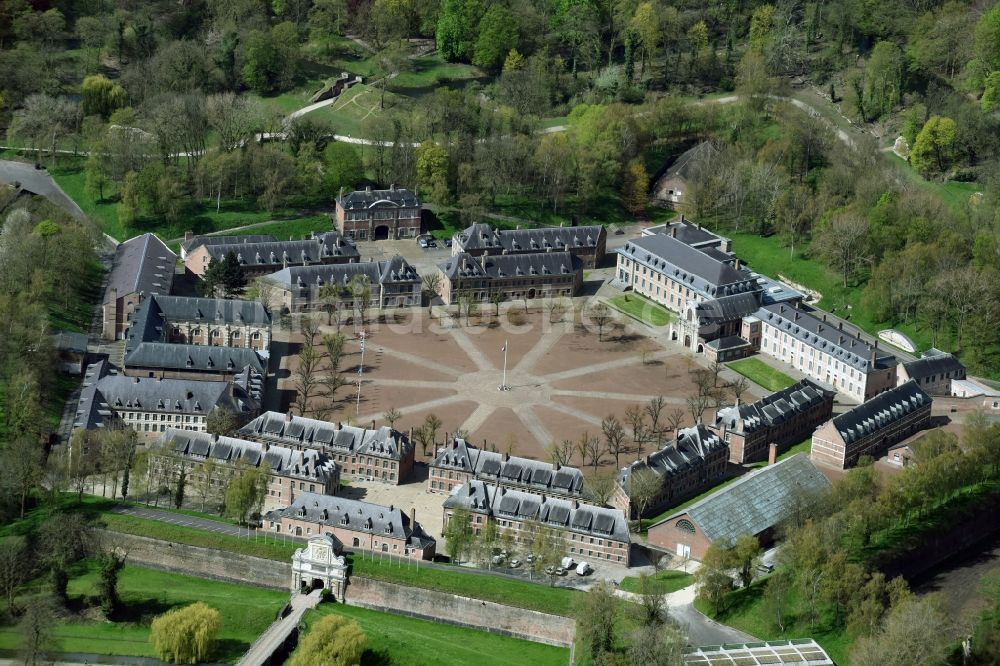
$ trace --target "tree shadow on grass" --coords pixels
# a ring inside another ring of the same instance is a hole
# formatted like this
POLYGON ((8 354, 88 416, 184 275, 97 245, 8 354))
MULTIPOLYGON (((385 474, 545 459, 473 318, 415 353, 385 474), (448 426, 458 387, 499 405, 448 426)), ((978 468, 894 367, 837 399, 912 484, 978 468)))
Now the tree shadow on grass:
POLYGON ((221 638, 216 641, 215 647, 211 656, 213 661, 225 663, 232 663, 238 660, 250 647, 250 643, 241 640, 228 638, 221 638))
POLYGON ((383 649, 378 650, 368 649, 362 654, 361 666, 389 666, 393 663, 389 653, 383 649))
MULTIPOLYGON (((160 599, 151 598, 135 601, 123 602, 121 606, 114 615, 113 620, 117 622, 134 622, 141 623, 150 621, 155 617, 183 604, 177 603, 169 603, 160 599)), ((96 599, 94 603, 99 603, 96 599)))

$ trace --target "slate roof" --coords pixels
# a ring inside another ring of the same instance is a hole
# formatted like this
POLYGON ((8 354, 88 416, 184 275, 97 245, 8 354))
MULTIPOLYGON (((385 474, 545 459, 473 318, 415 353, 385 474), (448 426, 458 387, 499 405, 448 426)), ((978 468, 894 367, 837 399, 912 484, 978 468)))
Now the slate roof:
POLYGON ((346 210, 355 210, 389 206, 402 208, 407 207, 419 207, 420 203, 416 194, 408 189, 392 187, 386 190, 357 190, 337 198, 337 203, 346 210))
POLYGON ((53 346, 57 351, 74 352, 79 352, 83 353, 87 351, 89 342, 88 336, 82 333, 60 330, 52 334, 51 338, 53 346))
POLYGON ((159 294, 168 294, 171 288, 177 256, 154 234, 146 233, 123 242, 117 246, 105 293, 104 302, 109 302, 111 290, 116 289, 118 298, 130 293, 159 294))
POLYGON ((235 254, 240 264, 245 267, 270 266, 279 265, 285 262, 292 264, 315 264, 337 257, 356 260, 360 255, 355 245, 335 231, 330 231, 305 240, 274 241, 253 243, 215 244, 208 246, 207 251, 214 260, 223 260, 229 252, 235 254))
POLYGON ((508 230, 494 230, 489 224, 477 223, 454 235, 454 240, 465 251, 487 250, 492 254, 558 251, 572 251, 577 248, 585 248, 596 249, 604 231, 601 225, 570 227, 551 227, 508 230))
POLYGON ((630 543, 628 523, 622 510, 596 506, 573 500, 520 490, 505 488, 477 480, 472 480, 453 490, 443 504, 446 509, 462 506, 472 511, 501 518, 510 518, 521 521, 534 520, 556 528, 598 538, 608 538, 625 543, 630 543))
POLYGON ((847 445, 893 423, 901 419, 913 411, 931 403, 931 397, 919 387, 915 381, 911 380, 899 386, 883 392, 852 409, 833 418, 831 423, 847 445))
POLYGON ((543 252, 519 254, 493 255, 478 257, 463 252, 453 256, 437 266, 448 279, 480 277, 490 279, 506 279, 521 276, 547 276, 570 275, 582 270, 582 261, 568 252, 543 252))
POLYGON ((110 366, 104 361, 89 365, 85 373, 84 385, 73 426, 89 429, 103 427, 116 411, 141 411, 183 414, 205 416, 216 407, 226 408, 238 414, 252 413, 259 407, 258 403, 240 387, 233 385, 232 396, 229 391, 230 381, 202 381, 129 377, 124 375, 110 374, 110 366))
POLYGON ((759 288, 746 268, 738 269, 668 235, 657 234, 642 237, 629 241, 616 252, 645 266, 656 272, 664 274, 708 298, 727 296, 732 294, 755 291, 759 288))
POLYGON ((670 178, 677 177, 683 179, 687 179, 691 177, 693 168, 702 160, 716 156, 719 151, 710 141, 702 141, 680 155, 667 170, 664 175, 665 178, 670 178))
POLYGON ((333 423, 295 415, 291 416, 278 412, 270 411, 262 414, 248 423, 239 431, 240 435, 248 438, 347 454, 360 454, 376 456, 397 460, 404 458, 414 446, 408 437, 400 432, 385 426, 374 429, 366 429, 337 422, 333 423))
POLYGON ((938 353, 925 352, 920 359, 903 363, 906 374, 910 379, 919 380, 924 380, 932 376, 940 377, 948 373, 953 373, 958 378, 965 378, 965 366, 951 354, 934 350, 938 353))
POLYGON ((140 342, 126 350, 124 365, 128 368, 141 368, 218 373, 238 373, 249 367, 260 375, 266 371, 263 363, 255 350, 247 348, 190 344, 178 344, 162 342, 140 342))
POLYGON ((828 488, 831 484, 817 469, 805 454, 799 453, 774 464, 751 472, 738 480, 680 511, 652 525, 650 529, 686 514, 714 544, 732 545, 743 534, 756 535, 777 525, 789 515, 803 495, 812 495, 828 488))
POLYGON ((131 316, 126 345, 126 354, 142 342, 166 342, 169 337, 163 323, 186 322, 203 322, 207 325, 212 324, 271 326, 271 316, 261 304, 254 301, 156 295, 143 301, 131 316))
POLYGON ((633 462, 619 472, 617 479, 619 485, 627 492, 629 479, 632 473, 642 468, 648 468, 659 476, 664 479, 703 463, 704 459, 717 450, 728 447, 725 442, 702 423, 692 427, 679 429, 675 440, 656 452, 649 454, 645 459, 633 462))
POLYGON ((182 243, 181 247, 185 255, 203 245, 226 245, 246 243, 278 242, 274 235, 266 234, 248 234, 246 235, 196 235, 182 243))
POLYGON ((419 523, 411 524, 410 518, 400 509, 392 505, 388 507, 363 501, 306 492, 301 492, 290 506, 267 513, 266 520, 277 521, 284 517, 355 531, 406 539, 412 547, 422 548, 435 543, 435 539, 424 532, 419 523))
POLYGON ((371 284, 398 283, 408 283, 419 284, 420 278, 415 269, 407 263, 405 259, 397 255, 386 261, 304 266, 290 266, 270 275, 269 279, 285 288, 314 286, 318 287, 331 282, 347 286, 353 276, 358 274, 367 276, 371 284))
POLYGON ((233 464, 240 461, 254 467, 266 464, 270 472, 276 475, 307 481, 313 481, 325 484, 337 473, 337 464, 320 451, 309 449, 299 450, 278 446, 272 446, 235 438, 185 430, 169 429, 161 435, 156 446, 176 454, 202 460, 210 458, 220 463, 233 464))
POLYGON ((739 293, 699 302, 696 306, 695 310, 698 321, 704 324, 714 324, 738 320, 757 311, 760 307, 760 293, 756 291, 739 293))
POLYGON ((754 314, 761 321, 774 327, 812 347, 832 356, 837 360, 865 373, 893 367, 898 363, 896 357, 873 346, 848 330, 842 330, 823 321, 812 314, 788 305, 772 304, 763 306, 754 314), (874 351, 876 358, 872 368, 871 356, 874 351))
POLYGON ((732 431, 750 433, 762 428, 769 428, 780 424, 797 413, 807 411, 822 402, 829 401, 832 407, 834 392, 825 389, 809 379, 803 379, 791 386, 769 395, 755 402, 748 404, 738 404, 721 408, 717 412, 714 423, 717 427, 723 426, 732 431))
POLYGON ((699 224, 688 220, 682 215, 680 219, 647 228, 642 231, 642 236, 647 236, 657 234, 672 236, 683 243, 699 249, 719 246, 725 243, 729 239, 710 231, 699 224))
POLYGON ((576 467, 560 466, 527 458, 506 455, 478 448, 457 437, 451 444, 439 450, 434 460, 430 463, 430 467, 471 472, 477 478, 493 482, 522 487, 528 490, 572 496, 583 496, 584 474, 576 467))

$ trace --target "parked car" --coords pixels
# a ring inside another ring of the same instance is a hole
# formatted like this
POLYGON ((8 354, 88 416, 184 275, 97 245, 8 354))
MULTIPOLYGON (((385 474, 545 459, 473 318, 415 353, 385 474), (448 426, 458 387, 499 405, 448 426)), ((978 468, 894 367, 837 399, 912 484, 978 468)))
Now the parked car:
POLYGON ((453 244, 453 240, 450 238, 443 240, 444 246, 448 248, 451 248, 453 244))
POLYGON ((492 559, 492 564, 495 565, 499 565, 503 563, 505 559, 505 557, 501 555, 495 555, 492 559))
POLYGON ((562 567, 558 567, 555 571, 555 575, 560 576, 564 576, 568 574, 567 568, 562 567))
POLYGON ((556 573, 556 567, 549 565, 544 570, 547 575, 555 575, 556 573))
POLYGON ((528 554, 525 559, 529 564, 535 562, 537 558, 536 556, 532 554, 528 554))
POLYGON ((515 559, 510 560, 509 565, 510 568, 516 568, 520 567, 522 563, 521 562, 520 560, 515 558, 515 559))
POLYGON ((562 558, 561 563, 561 568, 570 569, 575 567, 575 563, 572 557, 567 556, 567 557, 562 558))
POLYGON ((773 564, 767 563, 760 563, 757 567, 758 571, 762 573, 772 573, 776 567, 773 564))
POLYGON ((580 562, 576 568, 576 572, 578 576, 585 576, 592 572, 593 570, 588 563, 584 562, 580 562))
POLYGON ((430 246, 431 240, 427 238, 419 238, 417 242, 419 247, 426 249, 430 246))

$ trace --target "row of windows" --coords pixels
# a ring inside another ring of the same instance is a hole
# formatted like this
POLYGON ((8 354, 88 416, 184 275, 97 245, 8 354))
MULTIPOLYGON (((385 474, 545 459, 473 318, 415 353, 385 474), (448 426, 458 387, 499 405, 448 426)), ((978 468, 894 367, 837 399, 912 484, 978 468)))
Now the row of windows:
MULTIPOLYGON (((123 417, 126 421, 160 421, 173 422, 175 419, 173 414, 159 414, 159 419, 157 419, 157 414, 138 412, 124 412, 123 417)), ((176 415, 176 423, 204 423, 207 418, 203 416, 176 415)))

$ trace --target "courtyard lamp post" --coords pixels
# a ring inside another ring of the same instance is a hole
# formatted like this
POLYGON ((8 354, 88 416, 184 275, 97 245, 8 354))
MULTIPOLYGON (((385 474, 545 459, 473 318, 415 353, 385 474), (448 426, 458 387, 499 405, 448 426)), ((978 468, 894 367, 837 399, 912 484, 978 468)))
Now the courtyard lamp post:
POLYGON ((504 355, 503 370, 503 377, 501 385, 498 388, 498 390, 503 391, 510 391, 510 386, 508 386, 506 382, 507 362, 507 356, 508 342, 507 339, 501 349, 504 355))
POLYGON ((369 334, 363 330, 357 335, 360 339, 360 343, 361 359, 358 370, 358 389, 356 401, 356 417, 360 412, 360 403, 362 380, 365 346, 365 341, 369 334))

